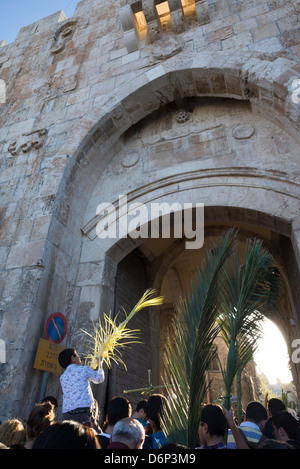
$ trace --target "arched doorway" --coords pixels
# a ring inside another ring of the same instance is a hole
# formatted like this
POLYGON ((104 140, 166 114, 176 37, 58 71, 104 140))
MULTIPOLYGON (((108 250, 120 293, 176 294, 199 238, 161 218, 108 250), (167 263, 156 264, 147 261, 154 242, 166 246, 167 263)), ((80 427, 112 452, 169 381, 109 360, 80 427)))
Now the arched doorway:
MULTIPOLYGON (((190 282, 212 241, 221 235, 230 226, 235 226, 239 228, 239 243, 241 251, 243 251, 246 239, 258 237, 264 241, 264 245, 271 251, 278 263, 281 262, 282 250, 280 246, 281 235, 276 242, 276 236, 266 227, 244 223, 245 215, 244 211, 240 210, 240 220, 235 213, 234 223, 222 222, 220 206, 218 209, 218 220, 214 223, 207 223, 205 229, 205 241, 203 247, 195 251, 185 249, 184 240, 168 239, 154 239, 140 240, 140 246, 136 247, 119 261, 116 268, 114 302, 115 314, 123 305, 127 309, 135 304, 146 288, 154 287, 159 294, 165 297, 164 304, 159 308, 153 308, 149 311, 145 311, 139 316, 133 319, 131 325, 133 329, 139 328, 141 332, 141 344, 136 344, 124 352, 124 357, 128 368, 126 372, 122 366, 114 366, 108 373, 109 385, 108 394, 104 397, 109 400, 112 396, 129 390, 147 387, 147 370, 152 369, 152 382, 156 387, 163 384, 161 377, 164 369, 163 354, 172 314, 177 314, 175 310, 179 299, 187 293, 190 286, 190 282)), ((293 316, 287 294, 288 287, 283 275, 283 294, 281 302, 279 315, 274 315, 274 322, 281 326, 289 338, 288 342, 290 355, 292 342, 295 337, 291 320, 293 316)), ((257 400, 260 396, 254 368, 248 370, 244 378, 245 385, 244 398, 246 403, 252 400, 257 400)), ((220 398, 223 378, 215 370, 211 370, 214 381, 211 392, 211 399, 220 398)), ((114 246, 107 252, 117 259, 123 244, 119 241, 119 247, 115 251, 114 246)), ((132 393, 129 397, 134 400, 139 398, 139 393, 132 393)), ((297 387, 297 370, 293 369, 294 381, 297 387)), ((209 212, 215 208, 211 207, 206 209, 208 217, 212 216, 209 212)), ((230 213, 230 208, 224 207, 223 213, 230 213)), ((123 240, 124 248, 128 249, 127 242, 123 240)), ((101 392, 98 397, 100 401, 103 397, 101 392)), ((282 265, 278 265, 282 272, 282 265)))

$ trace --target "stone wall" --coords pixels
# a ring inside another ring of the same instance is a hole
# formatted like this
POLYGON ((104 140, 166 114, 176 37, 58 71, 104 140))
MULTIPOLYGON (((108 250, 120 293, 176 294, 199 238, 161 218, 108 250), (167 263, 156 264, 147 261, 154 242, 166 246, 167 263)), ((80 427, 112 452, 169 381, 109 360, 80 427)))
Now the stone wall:
MULTIPOLYGON (((289 160, 290 147, 297 156, 299 141, 299 103, 292 99, 300 70, 299 1, 220 0, 195 2, 195 16, 185 17, 179 1, 169 1, 171 21, 161 22, 151 1, 130 2, 122 1, 85 0, 78 3, 73 17, 68 19, 59 12, 21 29, 14 43, 0 47, 0 78, 6 84, 6 102, 0 106, 0 337, 6 343, 6 361, 0 365, 2 419, 15 413, 26 417, 39 392, 42 374, 32 368, 38 341, 44 334, 44 323, 51 312, 60 311, 67 316, 69 328, 64 345, 81 346, 80 327, 89 328, 99 312, 113 309, 117 264, 140 243, 117 244, 95 239, 93 231, 97 222, 92 191, 102 185, 101 176, 105 172, 110 176, 110 165, 116 155, 127 156, 123 168, 130 167, 132 176, 124 175, 127 191, 133 197, 164 197, 168 187, 184 187, 192 178, 180 179, 183 174, 191 174, 198 163, 194 161, 169 169, 171 143, 156 142, 165 157, 149 160, 142 188, 132 165, 133 153, 127 154, 125 132, 154 112, 174 102, 179 112, 185 98, 224 98, 248 102, 254 120, 271 124, 278 158, 274 164, 272 151, 266 149, 263 169, 252 161, 252 174, 248 176, 248 164, 238 152, 234 163, 221 170, 220 162, 215 164, 216 150, 211 154, 209 137, 190 135, 190 142, 207 148, 208 159, 196 168, 206 178, 210 176, 209 184, 197 194, 201 201, 213 206, 241 208, 247 222, 269 227, 273 232, 290 237, 299 266, 300 225, 299 220, 299 167, 296 156, 289 160), (150 32, 146 38, 134 26, 134 13, 143 12, 150 32), (214 182, 213 196, 209 189, 214 182)), ((57 378, 50 376, 49 388, 57 389, 57 378)), ((298 312, 294 311, 297 330, 300 334, 298 312)), ((157 320, 150 313, 150 324, 155 325, 157 320)), ((113 200, 112 190, 104 195, 113 200)), ((185 106, 181 119, 188 110, 185 106)), ((143 162, 142 153, 137 156, 143 162)))

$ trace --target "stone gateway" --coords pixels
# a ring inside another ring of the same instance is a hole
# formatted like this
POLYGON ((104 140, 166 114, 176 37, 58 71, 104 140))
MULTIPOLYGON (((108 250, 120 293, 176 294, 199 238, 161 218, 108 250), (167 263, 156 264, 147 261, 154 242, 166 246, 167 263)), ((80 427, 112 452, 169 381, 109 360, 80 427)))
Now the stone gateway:
MULTIPOLYGON (((119 365, 107 370, 105 383, 94 392, 103 416, 109 398, 128 390, 146 386, 148 369, 152 371, 153 385, 159 385, 163 365, 163 349, 170 320, 207 248, 224 231, 233 226, 239 227, 241 253, 248 237, 259 237, 276 259, 284 284, 279 314, 274 320, 284 335, 290 356, 293 342, 300 338, 300 203, 300 108, 297 84, 300 79, 299 1, 267 0, 83 0, 78 3, 73 18, 67 18, 62 10, 22 28, 13 44, 0 41, 0 82, 2 86, 0 105, 0 407, 1 420, 15 416, 26 418, 39 397, 44 372, 33 367, 40 338, 45 338, 45 322, 52 313, 61 312, 66 318, 69 328, 61 345, 75 348, 83 356, 88 346, 82 330, 92 331, 93 325, 104 312, 116 314, 124 307, 128 312, 149 287, 166 298, 161 308, 147 309, 133 319, 132 328, 140 330, 140 342, 124 352, 127 371, 119 365), (126 196, 129 205, 142 204, 150 210, 151 204, 204 204, 204 246, 198 249, 186 249, 184 237, 155 237, 100 238, 96 233, 102 214, 96 211, 99 204, 108 203, 116 207, 117 221, 119 195, 126 196)), ((257 396, 255 374, 250 371, 245 376, 245 401, 257 396)), ((61 399, 58 375, 49 373, 46 392, 61 399)), ((296 389, 300 396, 300 366, 291 360, 291 368, 296 389)), ((210 391, 212 398, 220 395, 218 370, 212 370, 217 376, 210 391)))

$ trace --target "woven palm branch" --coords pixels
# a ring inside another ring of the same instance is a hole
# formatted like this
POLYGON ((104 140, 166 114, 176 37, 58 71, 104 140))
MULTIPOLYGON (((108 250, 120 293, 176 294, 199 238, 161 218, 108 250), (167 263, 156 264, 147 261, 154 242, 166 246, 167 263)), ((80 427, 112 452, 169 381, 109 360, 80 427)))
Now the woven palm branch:
POLYGON ((223 338, 228 348, 226 368, 221 368, 226 389, 225 404, 226 408, 230 409, 230 394, 234 379, 238 375, 240 376, 242 371, 248 362, 252 359, 257 346, 258 340, 261 336, 261 330, 264 318, 275 316, 278 307, 280 294, 280 277, 273 257, 262 245, 262 241, 256 239, 247 240, 244 263, 241 265, 238 249, 234 253, 231 262, 227 265, 226 274, 225 292, 222 302, 223 313, 218 318, 223 338))
POLYGON ((103 320, 99 319, 98 323, 94 327, 94 336, 84 330, 83 332, 89 336, 92 344, 91 351, 85 358, 86 363, 93 368, 97 365, 98 362, 104 361, 110 369, 112 362, 124 364, 122 365, 127 369, 122 357, 121 350, 133 343, 140 343, 137 341, 139 331, 138 329, 132 330, 127 327, 127 325, 132 318, 142 309, 147 307, 159 305, 163 303, 163 297, 152 297, 156 291, 149 289, 145 293, 128 315, 123 307, 126 318, 121 323, 117 325, 118 314, 114 319, 111 315, 103 314, 103 320))
POLYGON ((165 370, 163 381, 169 396, 167 408, 164 413, 162 427, 170 442, 176 442, 191 448, 195 448, 202 407, 206 396, 207 385, 206 378, 206 371, 214 355, 212 344, 217 334, 219 329, 215 322, 221 302, 223 287, 223 270, 232 252, 236 239, 237 233, 233 230, 229 230, 207 253, 193 280, 187 299, 182 300, 173 323, 173 327, 167 341, 164 359, 165 370))

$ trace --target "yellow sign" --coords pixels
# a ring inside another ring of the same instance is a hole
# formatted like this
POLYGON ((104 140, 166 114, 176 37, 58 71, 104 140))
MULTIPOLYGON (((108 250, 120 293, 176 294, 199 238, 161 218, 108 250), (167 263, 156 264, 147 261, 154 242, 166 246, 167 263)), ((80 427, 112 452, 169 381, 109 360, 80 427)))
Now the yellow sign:
POLYGON ((41 338, 39 341, 38 349, 36 355, 34 366, 34 368, 52 373, 61 374, 63 370, 60 366, 58 360, 58 355, 65 347, 51 342, 41 338))

